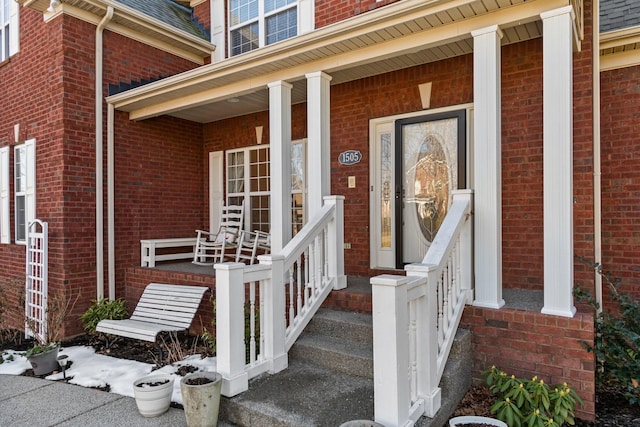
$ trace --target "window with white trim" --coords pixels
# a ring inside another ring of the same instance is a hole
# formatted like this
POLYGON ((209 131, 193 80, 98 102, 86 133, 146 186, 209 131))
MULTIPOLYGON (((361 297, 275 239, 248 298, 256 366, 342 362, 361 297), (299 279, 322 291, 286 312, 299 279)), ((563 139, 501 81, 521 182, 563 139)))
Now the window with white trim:
POLYGON ((299 32, 298 14, 299 0, 229 0, 229 48, 230 56, 234 56, 296 36, 299 32))
MULTIPOLYGON (((226 151, 226 181, 227 205, 245 203, 245 211, 248 215, 245 219, 245 229, 253 231, 258 230, 270 233, 270 152, 268 144, 226 151)), ((305 176, 306 140, 292 141, 292 230, 294 235, 301 229, 306 220, 305 213, 306 186, 305 176)))
POLYGON ((9 147, 8 146, 0 148, 0 243, 5 244, 10 243, 10 206, 9 183, 10 176, 9 169, 9 147))
POLYGON ((29 222, 35 219, 35 140, 31 139, 22 144, 14 146, 14 164, 15 230, 15 243, 26 243, 26 230, 29 222))
POLYGON ((0 0, 0 62, 1 62, 18 52, 19 31, 18 26, 19 22, 18 18, 19 4, 14 0, 0 0))

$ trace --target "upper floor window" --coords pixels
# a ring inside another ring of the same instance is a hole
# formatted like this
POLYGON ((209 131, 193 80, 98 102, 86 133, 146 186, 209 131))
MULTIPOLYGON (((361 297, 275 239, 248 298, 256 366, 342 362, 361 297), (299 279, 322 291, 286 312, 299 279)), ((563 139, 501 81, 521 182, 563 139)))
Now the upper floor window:
POLYGON ((14 175, 15 209, 15 243, 26 243, 26 232, 29 222, 35 219, 35 140, 31 139, 22 144, 14 146, 14 175))
POLYGON ((280 41, 296 36, 298 32, 298 0, 229 0, 230 55, 235 56, 280 41))
POLYGON ((0 62, 1 62, 7 59, 18 51, 18 39, 19 35, 18 31, 18 3, 14 0, 0 0, 0 62))

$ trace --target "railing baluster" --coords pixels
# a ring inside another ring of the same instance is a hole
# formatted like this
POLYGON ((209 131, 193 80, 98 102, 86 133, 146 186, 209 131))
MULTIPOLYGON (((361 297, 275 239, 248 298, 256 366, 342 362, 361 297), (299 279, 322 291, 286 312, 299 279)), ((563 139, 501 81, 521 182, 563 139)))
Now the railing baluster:
POLYGON ((409 315, 409 366, 410 372, 408 372, 411 389, 411 398, 414 402, 418 395, 417 387, 417 325, 417 315, 416 300, 411 300, 408 305, 409 315))
POLYGON ((249 293, 249 311, 250 309, 249 318, 250 334, 249 341, 250 347, 249 364, 255 362, 256 358, 256 353, 255 330, 255 301, 256 295, 255 282, 252 282, 248 285, 250 286, 249 293))
POLYGON ((288 277, 289 299, 289 306, 288 311, 289 315, 288 317, 289 325, 293 324, 295 316, 294 307, 294 270, 293 272, 294 266, 292 266, 288 271, 288 277))

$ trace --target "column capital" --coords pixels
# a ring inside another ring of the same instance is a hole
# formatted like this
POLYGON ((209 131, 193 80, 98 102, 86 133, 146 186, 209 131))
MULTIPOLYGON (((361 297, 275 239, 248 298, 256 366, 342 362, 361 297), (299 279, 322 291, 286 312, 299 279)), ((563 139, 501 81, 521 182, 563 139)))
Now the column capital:
POLYGON ((572 20, 575 18, 575 12, 572 6, 568 5, 563 7, 548 11, 540 13, 540 19, 544 20, 555 17, 569 14, 572 20))
POLYGON ((293 85, 285 81, 281 80, 277 81, 276 81, 268 83, 267 85, 270 89, 275 88, 282 87, 288 89, 292 89, 293 87, 293 85))
POLYGON ((319 78, 317 77, 322 78, 328 81, 332 81, 332 76, 322 71, 315 71, 317 72, 313 72, 305 74, 306 79, 319 78))
POLYGON ((471 31, 471 34, 473 38, 487 34, 496 33, 501 40, 504 34, 498 25, 492 25, 487 27, 471 31))

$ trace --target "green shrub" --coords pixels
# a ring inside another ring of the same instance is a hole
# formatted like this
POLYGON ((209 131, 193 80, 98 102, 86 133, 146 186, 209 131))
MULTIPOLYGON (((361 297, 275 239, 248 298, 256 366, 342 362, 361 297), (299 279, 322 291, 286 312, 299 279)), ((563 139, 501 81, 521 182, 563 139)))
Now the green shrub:
POLYGON ((565 424, 575 425, 574 410, 576 402, 583 403, 580 397, 565 383, 561 385, 550 386, 534 377, 530 380, 517 378, 493 366, 483 373, 492 392, 498 396, 497 402, 492 406, 491 411, 499 419, 505 422, 511 427, 559 427, 565 424))
POLYGON ((124 319, 128 317, 128 310, 127 310, 124 299, 109 300, 105 298, 98 300, 92 300, 92 304, 80 317, 85 330, 92 335, 97 335, 96 327, 99 322, 104 319, 119 320, 124 319))
MULTIPOLYGON (((596 360, 596 381, 599 386, 607 385, 621 388, 630 404, 637 406, 640 402, 640 388, 638 384, 640 377, 640 303, 632 298, 627 294, 620 291, 621 280, 604 271, 602 265, 579 259, 591 267, 602 276, 605 283, 616 306, 612 311, 603 311, 597 314, 595 322, 595 335, 593 347, 587 342, 582 342, 586 349, 593 352, 596 360)), ((588 291, 576 286, 573 291, 578 301, 587 302, 598 312, 600 306, 588 291)))

